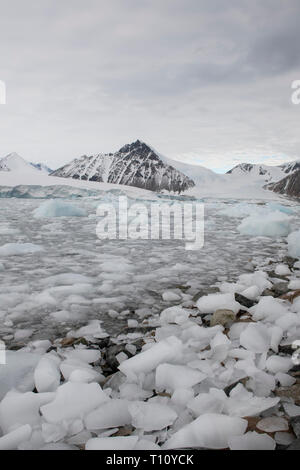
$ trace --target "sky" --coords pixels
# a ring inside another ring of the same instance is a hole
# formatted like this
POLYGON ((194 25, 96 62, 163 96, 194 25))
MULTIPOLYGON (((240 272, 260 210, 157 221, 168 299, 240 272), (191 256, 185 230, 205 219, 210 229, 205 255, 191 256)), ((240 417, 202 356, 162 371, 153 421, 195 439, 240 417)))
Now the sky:
POLYGON ((300 79, 300 0, 38 0, 0 0, 0 79, 6 83, 8 101, 0 106, 0 158, 13 151, 33 162, 44 162, 54 169, 81 155, 116 151, 125 144, 140 138, 170 158, 201 165, 222 172, 242 162, 276 164, 300 158, 300 136, 299 129, 300 107, 291 102, 292 82, 300 79))

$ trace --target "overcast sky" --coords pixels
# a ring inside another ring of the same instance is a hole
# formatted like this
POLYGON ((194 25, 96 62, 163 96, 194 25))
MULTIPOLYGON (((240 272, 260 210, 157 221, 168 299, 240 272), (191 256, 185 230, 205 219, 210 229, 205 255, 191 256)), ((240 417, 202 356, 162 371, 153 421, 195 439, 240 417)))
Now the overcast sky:
POLYGON ((113 151, 138 138, 150 144, 167 157, 197 163, 222 172, 243 161, 274 164, 300 158, 300 107, 291 103, 291 82, 300 78, 300 0, 40 0, 0 0, 0 79, 7 83, 7 105, 0 105, 0 157, 14 151, 31 161, 43 161, 55 168, 81 155, 113 151))

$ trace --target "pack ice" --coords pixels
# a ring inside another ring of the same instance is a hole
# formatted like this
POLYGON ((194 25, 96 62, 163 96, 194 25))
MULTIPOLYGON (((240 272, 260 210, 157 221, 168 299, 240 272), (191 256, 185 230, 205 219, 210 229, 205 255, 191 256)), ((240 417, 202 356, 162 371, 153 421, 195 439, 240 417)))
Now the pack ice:
MULTIPOLYGON (((1 339, 19 350, 6 350, 6 364, 0 366, 0 449, 163 450, 188 448, 248 450, 273 449, 280 444, 286 447, 296 440, 292 418, 300 417, 299 387, 293 346, 300 337, 300 263, 286 255, 299 257, 299 227, 294 217, 297 210, 270 204, 262 210, 255 211, 254 203, 246 203, 233 207, 215 202, 211 207, 214 217, 210 222, 211 236, 204 261, 201 253, 183 253, 178 245, 178 259, 174 260, 174 248, 158 243, 148 254, 149 245, 140 245, 136 239, 130 246, 113 241, 111 245, 95 242, 95 232, 88 241, 97 243, 97 251, 85 238, 95 221, 91 212, 85 210, 91 202, 85 200, 81 208, 78 203, 46 201, 35 210, 34 222, 41 230, 28 240, 29 226, 26 233, 14 232, 14 240, 5 238, 0 248, 2 289, 0 299, 1 339), (65 243, 67 227, 71 227, 72 244, 65 243), (72 216, 86 216, 86 224, 78 224, 72 216), (239 231, 248 236, 246 248, 239 231), (231 322, 224 322, 222 315, 227 315, 231 322), (249 245, 253 256, 249 261, 249 245)), ((34 212, 31 202, 24 204, 25 215, 34 212)), ((8 225, 1 236, 12 237, 8 225)))

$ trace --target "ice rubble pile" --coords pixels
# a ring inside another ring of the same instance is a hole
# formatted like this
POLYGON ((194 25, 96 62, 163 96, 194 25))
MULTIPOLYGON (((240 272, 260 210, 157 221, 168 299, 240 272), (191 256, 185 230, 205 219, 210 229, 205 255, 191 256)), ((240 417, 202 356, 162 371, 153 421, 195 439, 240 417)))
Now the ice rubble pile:
MULTIPOLYGON (((98 319, 67 335, 71 338, 85 338, 86 342, 71 346, 53 348, 50 341, 34 341, 21 350, 7 352, 7 366, 0 368, 0 383, 7 386, 2 391, 0 407, 0 449, 126 449, 130 450, 147 449, 151 450, 195 447, 214 449, 274 449, 277 443, 292 442, 294 437, 288 430, 287 416, 300 415, 300 411, 291 398, 282 398, 275 394, 277 387, 290 387, 297 381, 289 372, 294 366, 291 357, 280 353, 280 346, 291 345, 300 335, 300 300, 296 298, 293 302, 261 294, 278 280, 269 278, 267 272, 257 271, 251 274, 241 275, 236 283, 221 283, 219 293, 201 297, 193 307, 182 305, 167 308, 151 321, 156 326, 155 335, 145 335, 142 351, 128 359, 126 355, 119 355, 119 371, 110 377, 104 377, 101 365, 101 349, 95 345, 107 336, 98 319), (207 326, 213 315, 221 309, 232 312, 231 322, 207 326), (235 300, 235 293, 253 301, 249 309, 235 300), (248 417, 258 417, 258 433, 248 428, 248 417)), ((299 289, 300 281, 285 264, 276 266, 276 274, 288 276, 290 289, 299 289)), ((129 333, 127 348, 134 355, 134 346, 129 333)))

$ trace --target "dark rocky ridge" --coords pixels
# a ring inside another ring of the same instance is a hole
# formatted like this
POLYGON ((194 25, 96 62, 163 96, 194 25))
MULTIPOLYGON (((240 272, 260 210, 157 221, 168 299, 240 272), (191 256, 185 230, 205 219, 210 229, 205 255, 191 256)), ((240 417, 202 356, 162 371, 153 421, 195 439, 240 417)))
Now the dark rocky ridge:
POLYGON ((300 170, 298 170, 294 173, 293 173, 276 183, 271 183, 265 186, 265 189, 268 189, 280 194, 298 198, 300 197, 300 170))
POLYGON ((180 193, 196 185, 193 180, 174 168, 174 167, 163 162, 157 154, 147 145, 138 140, 135 142, 124 146, 117 152, 113 154, 101 154, 94 156, 84 156, 79 159, 74 160, 68 164, 51 173, 51 176, 65 177, 69 178, 133 186, 149 190, 157 191, 166 190, 180 193))

